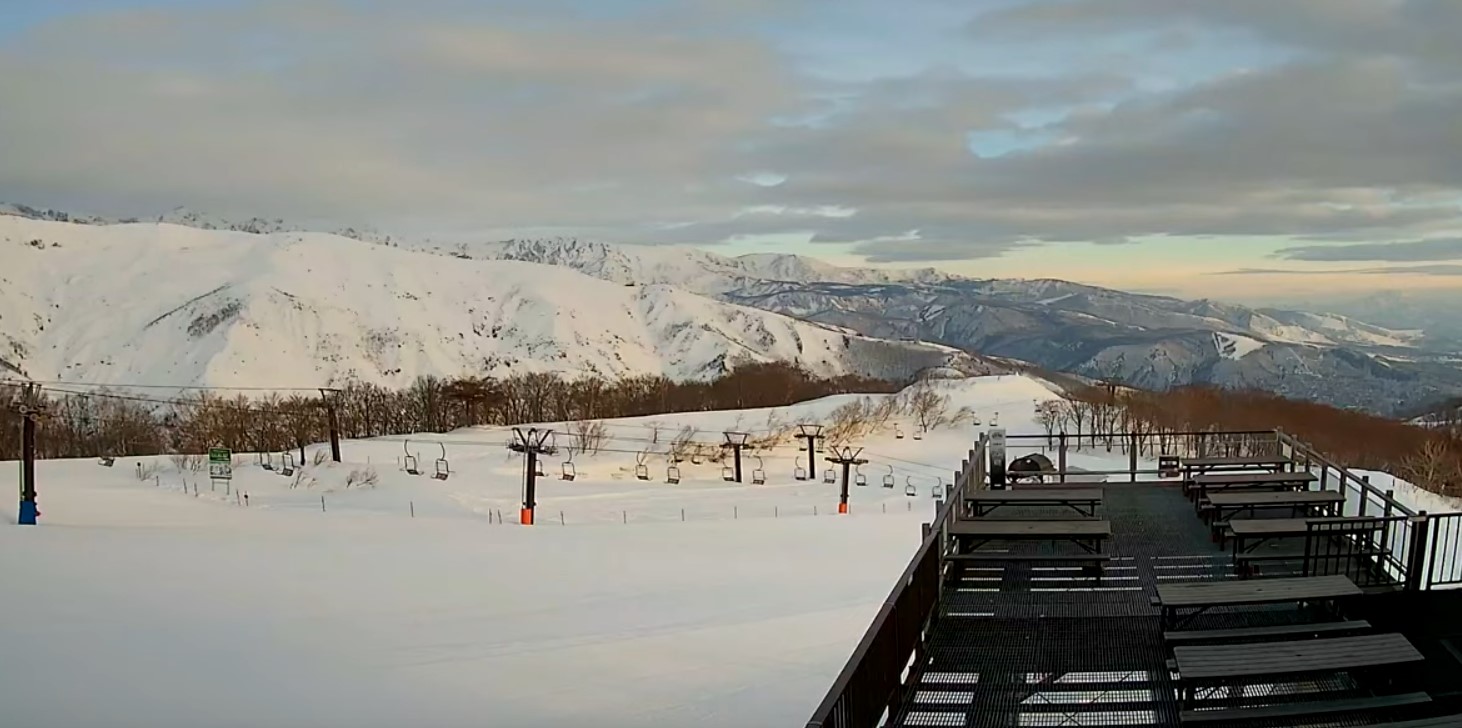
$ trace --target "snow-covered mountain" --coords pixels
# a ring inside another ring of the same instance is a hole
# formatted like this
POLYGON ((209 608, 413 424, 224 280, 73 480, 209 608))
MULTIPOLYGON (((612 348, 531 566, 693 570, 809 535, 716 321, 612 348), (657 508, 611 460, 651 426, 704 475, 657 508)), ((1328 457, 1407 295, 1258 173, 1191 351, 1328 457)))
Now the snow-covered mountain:
POLYGON ((401 387, 419 376, 503 375, 534 370, 615 377, 658 373, 679 379, 712 376, 745 361, 798 361, 816 373, 902 377, 930 367, 950 367, 978 374, 1001 368, 941 345, 875 340, 846 330, 712 299, 664 285, 628 286, 557 266, 502 260, 462 260, 317 233, 258 234, 155 223, 87 225, 2 216, 0 224, 0 367, 38 379, 265 387, 314 386, 357 380, 401 387))
POLYGON ((970 279, 927 271, 896 272, 838 268, 791 256, 763 255, 729 258, 700 251, 561 241, 522 241, 480 246, 474 254, 563 265, 609 281, 633 279, 672 283, 724 300, 852 329, 880 338, 934 341, 990 356, 1016 358, 1049 369, 1150 388, 1199 383, 1267 389, 1291 396, 1391 413, 1462 391, 1462 374, 1449 357, 1419 349, 1423 332, 1389 329, 1342 316, 1135 294, 1058 280, 970 279))

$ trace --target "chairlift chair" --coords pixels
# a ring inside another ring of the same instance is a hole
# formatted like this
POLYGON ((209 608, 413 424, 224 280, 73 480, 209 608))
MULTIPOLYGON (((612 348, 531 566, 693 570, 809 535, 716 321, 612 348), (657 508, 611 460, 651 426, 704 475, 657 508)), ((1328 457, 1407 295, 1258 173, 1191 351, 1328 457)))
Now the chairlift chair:
POLYGON ((905 495, 909 497, 916 497, 917 493, 917 488, 912 483, 912 476, 906 476, 906 482, 905 495))
POLYGON ((669 484, 676 485, 680 483, 681 474, 677 465, 673 463, 667 468, 666 483, 669 484))
POLYGON ((272 453, 258 453, 258 456, 260 467, 268 471, 274 471, 274 466, 272 460, 272 453))
POLYGON ((699 452, 693 452, 691 458, 691 463, 695 465, 701 464, 701 458, 699 452))
POLYGON ((923 440, 923 434, 920 428, 916 427, 913 431, 912 438, 915 440, 923 440))
POLYGON ((796 465, 794 469, 794 479, 798 481, 804 481, 808 480, 808 471, 805 466, 800 465, 796 465))
POLYGON ((829 468, 824 471, 822 482, 825 484, 834 484, 836 481, 836 472, 834 468, 829 468))
POLYGON ((861 473, 860 466, 856 465, 854 467, 855 471, 854 480, 856 486, 867 486, 867 479, 865 475, 861 473))
POLYGON ((765 473, 763 468, 764 462, 760 456, 755 456, 759 462, 757 468, 752 471, 752 484, 759 485, 765 484, 765 473))
POLYGON ((894 470, 893 466, 888 465, 889 473, 884 476, 882 483, 883 487, 891 489, 895 487, 894 470))
POLYGON ((721 469, 721 474, 723 481, 731 482, 735 482, 735 472, 733 467, 729 466, 723 466, 721 469))
POLYGON ((647 453, 641 452, 636 454, 636 463, 634 471, 635 476, 638 480, 645 481, 649 481, 649 471, 645 461, 647 453))
POLYGON ((403 469, 409 474, 415 476, 420 475, 417 457, 410 452, 409 447, 409 440, 403 440, 403 449, 405 453, 403 460, 403 469))
POLYGON ((435 473, 431 476, 435 479, 444 481, 448 479, 450 474, 450 468, 449 463, 446 457, 446 452, 444 443, 438 442, 441 452, 441 457, 435 461, 435 473))
POLYGON ((107 455, 109 456, 101 456, 98 461, 98 464, 105 467, 112 467, 115 462, 115 457, 107 455))
POLYGON ((291 453, 286 452, 281 454, 281 466, 278 472, 285 477, 289 477, 293 476, 295 468, 293 457, 291 453))
POLYGON ((973 426, 981 426, 982 424, 981 418, 977 414, 973 419, 973 426))
POLYGON ((561 473, 561 480, 573 482, 576 476, 576 470, 572 460, 572 452, 570 449, 568 459, 562 464, 561 473))
POLYGON ((895 439, 904 439, 905 435, 901 427, 896 422, 895 427, 895 439))
POLYGON ((537 459, 535 462, 535 473, 536 477, 546 477, 546 471, 542 459, 537 459))

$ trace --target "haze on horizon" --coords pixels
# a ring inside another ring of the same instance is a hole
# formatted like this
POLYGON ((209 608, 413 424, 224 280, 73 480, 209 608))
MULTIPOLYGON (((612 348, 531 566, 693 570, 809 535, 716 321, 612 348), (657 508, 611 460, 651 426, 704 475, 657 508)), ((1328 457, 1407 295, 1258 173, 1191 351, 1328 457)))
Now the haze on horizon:
POLYGON ((1176 295, 1254 299, 1456 288, 1462 283, 1462 124, 1462 3, 1446 0, 550 0, 375 2, 364 0, 83 0, 11 0, 0 8, 0 200, 107 215, 153 215, 180 205, 228 216, 262 216, 438 236, 567 235, 623 243, 699 245, 728 254, 770 250, 808 254, 843 264, 925 266, 981 277, 1052 277, 1176 295))

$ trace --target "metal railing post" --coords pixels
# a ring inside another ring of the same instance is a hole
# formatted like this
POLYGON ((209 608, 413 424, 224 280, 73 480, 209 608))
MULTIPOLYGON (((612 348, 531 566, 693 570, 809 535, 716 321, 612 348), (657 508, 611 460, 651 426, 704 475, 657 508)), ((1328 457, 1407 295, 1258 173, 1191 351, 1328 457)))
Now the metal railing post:
POLYGON ((1408 558, 1406 578, 1406 591, 1419 591, 1425 588, 1423 571, 1426 565, 1429 525, 1426 511, 1421 511, 1415 516, 1411 517, 1408 521, 1411 527, 1410 540, 1408 546, 1408 558))

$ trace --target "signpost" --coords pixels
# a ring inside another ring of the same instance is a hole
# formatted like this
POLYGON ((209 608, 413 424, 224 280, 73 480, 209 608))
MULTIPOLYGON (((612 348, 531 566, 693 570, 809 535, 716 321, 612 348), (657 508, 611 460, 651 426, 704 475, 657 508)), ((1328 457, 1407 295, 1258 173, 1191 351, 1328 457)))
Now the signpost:
POLYGON ((989 480, 991 489, 999 490, 1006 488, 1006 432, 1004 428, 990 428, 989 433, 989 480))
POLYGON ((211 481, 231 481, 232 475, 232 453, 228 448, 218 447, 209 448, 208 456, 209 474, 211 481))

